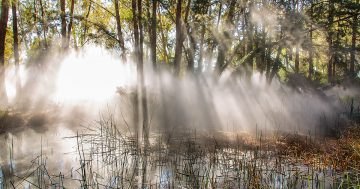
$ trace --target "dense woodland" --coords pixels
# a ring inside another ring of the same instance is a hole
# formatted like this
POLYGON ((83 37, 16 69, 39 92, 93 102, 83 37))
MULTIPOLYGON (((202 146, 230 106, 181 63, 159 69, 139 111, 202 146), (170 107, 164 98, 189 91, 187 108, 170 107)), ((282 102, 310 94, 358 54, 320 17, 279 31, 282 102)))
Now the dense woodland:
MULTIPOLYGON (((68 51, 81 49, 89 45, 98 45, 113 51, 122 63, 129 61, 137 63, 138 81, 138 99, 135 103, 140 104, 144 121, 143 129, 147 128, 147 109, 144 64, 152 65, 153 70, 166 69, 171 70, 173 75, 181 77, 188 74, 197 75, 203 73, 210 74, 217 78, 226 71, 230 71, 231 75, 249 78, 256 72, 265 77, 270 85, 274 77, 286 82, 295 77, 320 85, 346 82, 351 83, 357 80, 360 67, 358 63, 359 55, 359 15, 360 5, 359 0, 344 0, 312 1, 302 0, 280 1, 259 0, 255 1, 215 0, 85 0, 79 1, 73 0, 1 0, 0 39, 0 66, 1 97, 2 104, 8 104, 5 85, 5 73, 9 65, 15 65, 17 75, 20 65, 30 65, 49 52, 65 55, 68 51)), ((16 86, 17 93, 21 94, 21 84, 19 76, 16 86)))
MULTIPOLYGON (((57 67, 61 60, 72 52, 77 52, 92 46, 99 46, 106 49, 116 56, 120 64, 136 64, 136 92, 129 92, 132 105, 128 117, 121 115, 126 125, 132 128, 131 134, 127 136, 116 128, 112 115, 107 119, 86 128, 96 134, 88 135, 74 132, 79 160, 79 179, 74 179, 71 167, 71 176, 60 173, 56 182, 44 167, 42 142, 41 153, 34 162, 39 164, 31 177, 38 178, 34 185, 38 188, 63 187, 63 178, 80 183, 82 188, 99 188, 101 178, 105 186, 120 188, 138 188, 141 179, 141 189, 151 185, 153 162, 160 175, 169 174, 166 187, 183 185, 188 188, 264 188, 278 188, 278 179, 289 180, 280 186, 310 188, 310 174, 315 188, 329 188, 325 183, 330 176, 335 178, 329 186, 359 187, 360 133, 358 125, 360 118, 360 108, 355 109, 358 97, 339 99, 350 103, 344 108, 335 108, 338 101, 325 95, 289 93, 285 97, 278 95, 277 89, 255 90, 249 93, 239 90, 224 90, 221 94, 232 93, 236 94, 213 99, 220 101, 222 114, 217 115, 215 106, 201 89, 184 91, 167 89, 161 90, 163 104, 152 103, 151 88, 146 86, 148 68, 156 76, 165 72, 171 75, 175 85, 188 78, 196 78, 194 86, 200 88, 196 79, 205 76, 213 81, 219 81, 223 75, 239 78, 249 91, 252 75, 260 75, 266 87, 273 85, 275 80, 292 85, 301 81, 321 92, 338 84, 359 86, 360 25, 359 21, 360 7, 359 0, 145 0, 1 0, 0 26, 0 136, 4 135, 4 143, 9 152, 0 154, 10 168, 0 167, 0 189, 3 169, 5 177, 16 172, 13 167, 14 151, 20 163, 22 153, 29 156, 14 144, 9 127, 24 129, 40 122, 34 130, 42 134, 52 124, 46 118, 58 116, 59 112, 45 114, 36 112, 27 113, 7 112, 14 104, 9 102, 5 84, 7 71, 15 69, 17 98, 32 95, 21 82, 20 67, 57 67), (237 101, 226 101, 235 104, 234 114, 239 120, 254 119, 256 123, 248 122, 247 127, 255 127, 256 136, 250 140, 240 140, 237 134, 198 138, 195 132, 177 136, 171 141, 169 136, 159 136, 155 145, 150 143, 153 111, 159 106, 159 114, 165 130, 173 124, 184 130, 196 115, 203 115, 205 126, 219 125, 220 116, 232 111, 225 102, 227 97, 234 97, 237 101), (334 125, 341 131, 339 118, 354 121, 350 128, 332 135, 339 138, 328 140, 315 140, 318 131, 315 127, 314 138, 297 134, 267 138, 258 128, 261 118, 267 119, 268 115, 281 120, 288 118, 298 125, 306 125, 306 119, 325 120, 327 130, 334 125), (92 167, 92 155, 100 156, 95 160, 109 166, 102 172, 109 177, 100 178, 92 167), (177 97, 188 92, 198 103, 188 102, 177 97), (299 169, 293 169, 291 161, 287 164, 286 157, 302 163, 299 169), (86 141, 92 147, 88 158, 84 153, 83 145, 86 141), (269 164, 274 175, 279 174, 276 178, 267 172, 269 164), (325 116, 325 112, 331 112, 335 119, 325 116), (187 121, 184 125, 179 124, 181 118, 187 121), (51 62, 43 58, 47 56, 52 56, 51 62), (186 117, 184 112, 188 112, 194 117, 186 117), (278 167, 284 166, 296 173, 278 167), (248 149, 251 155, 246 159, 248 149), (354 170, 349 172, 341 172, 343 170, 354 170), (234 181, 231 185, 226 179, 234 181), (303 172, 305 176, 298 180, 303 172), (250 100, 245 95, 252 96, 250 100), (258 95, 265 92, 270 94, 258 95)), ((16 183, 30 182, 24 178, 17 181, 8 180, 14 189, 16 183)), ((163 176, 158 176, 159 183, 155 183, 156 188, 161 185, 163 176)), ((30 70, 28 74, 40 74, 30 70)), ((100 74, 93 77, 99 78, 100 74)))
MULTIPOLYGON (((1 96, 2 104, 6 104, 5 72, 8 65, 14 64, 17 71, 20 64, 31 64, 30 60, 54 50, 65 54, 72 49, 77 50, 91 44, 96 44, 114 50, 124 64, 128 59, 137 63, 139 94, 146 97, 146 90, 144 86, 144 64, 150 63, 155 70, 162 68, 170 69, 175 76, 187 74, 211 73, 218 78, 226 70, 230 70, 233 75, 248 78, 256 71, 265 76, 269 84, 276 77, 284 81, 289 80, 293 75, 302 77, 317 84, 332 84, 356 80, 360 68, 358 64, 359 48, 359 15, 360 5, 358 0, 349 1, 308 1, 304 0, 284 1, 241 1, 229 0, 225 1, 183 0, 172 1, 162 0, 103 1, 99 0, 85 0, 81 1, 69 0, 50 1, 40 0, 2 0, 0 27, 1 96)), ((21 91, 21 82, 17 81, 17 91, 21 91)), ((146 104, 146 99, 142 97, 142 104, 146 104)))
POLYGON ((152 63, 155 69, 164 65, 172 69, 175 75, 194 73, 209 72, 219 75, 227 68, 232 68, 240 74, 249 76, 255 71, 265 74, 269 82, 277 75, 284 80, 291 74, 298 73, 321 83, 334 83, 356 78, 359 70, 358 62, 359 50, 359 15, 360 5, 358 0, 348 0, 310 1, 304 0, 276 1, 196 0, 130 0, 50 0, 2 0, 1 5, 0 56, 2 84, 3 89, 4 72, 7 64, 27 64, 26 60, 40 51, 45 51, 50 48, 56 48, 60 51, 81 48, 89 44, 97 44, 116 51, 124 60, 134 56, 140 66, 144 60, 152 63))

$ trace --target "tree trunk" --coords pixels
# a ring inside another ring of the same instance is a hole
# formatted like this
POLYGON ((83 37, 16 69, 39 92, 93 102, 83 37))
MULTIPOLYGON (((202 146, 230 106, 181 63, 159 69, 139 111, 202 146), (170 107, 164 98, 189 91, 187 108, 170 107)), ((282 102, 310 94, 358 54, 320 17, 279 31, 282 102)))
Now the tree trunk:
POLYGON ((148 118, 147 101, 146 97, 147 97, 145 84, 143 56, 143 43, 144 37, 143 33, 142 16, 142 1, 138 0, 138 16, 139 36, 139 56, 138 69, 140 77, 141 97, 142 103, 142 107, 143 127, 143 139, 145 143, 146 146, 150 145, 149 144, 149 135, 148 118))
POLYGON ((194 71, 195 57, 195 53, 197 48, 196 47, 196 41, 194 35, 195 35, 192 27, 191 31, 188 32, 189 36, 190 45, 189 52, 189 60, 187 70, 192 73, 194 71))
POLYGON ((9 0, 2 0, 1 8, 0 27, 0 88, 0 105, 6 105, 7 103, 7 96, 5 84, 5 45, 6 31, 8 18, 9 4, 9 0))
MULTIPOLYGON (((247 18, 247 36, 248 40, 247 47, 247 54, 252 52, 253 50, 253 24, 252 26, 250 19, 249 21, 250 13, 249 11, 247 18)), ((246 71, 247 73, 247 77, 250 78, 253 70, 253 58, 250 58, 248 62, 247 63, 246 71)))
MULTIPOLYGON (((356 77, 355 70, 355 60, 356 48, 357 32, 358 26, 357 28, 358 20, 357 16, 359 15, 355 14, 352 20, 353 21, 352 26, 352 42, 351 46, 350 63, 350 75, 351 79, 354 79, 356 77)), ((357 4, 359 4, 359 0, 357 0, 357 4)))
POLYGON ((72 30, 73 40, 73 44, 76 51, 78 48, 77 37, 76 39, 77 36, 75 30, 72 30))
POLYGON ((295 57, 295 73, 298 74, 299 72, 299 48, 297 44, 296 49, 296 50, 295 54, 296 52, 295 57))
MULTIPOLYGON (((314 71, 313 58, 313 40, 312 42, 313 34, 313 25, 311 21, 310 25, 309 40, 310 45, 308 53, 309 53, 309 71, 308 78, 311 79, 313 75, 314 71)), ((310 12, 310 19, 313 15, 313 3, 311 3, 310 12)))
POLYGON ((83 26, 84 28, 80 43, 81 47, 82 46, 86 43, 86 37, 88 28, 87 21, 90 14, 91 6, 92 6, 92 2, 93 1, 89 0, 89 4, 87 12, 85 16, 85 21, 83 22, 83 26))
MULTIPOLYGON (((226 56, 225 58, 225 56, 228 49, 229 47, 230 49, 232 45, 231 40, 232 31, 225 29, 227 30, 223 31, 224 37, 224 41, 219 42, 218 45, 218 53, 217 62, 216 66, 215 71, 217 75, 220 75, 223 70, 225 63, 226 56)), ((228 25, 225 27, 232 27, 233 25, 234 10, 235 8, 236 0, 231 0, 229 6, 229 10, 226 23, 228 25)))
MULTIPOLYGON (((34 24, 37 36, 38 36, 39 41, 41 41, 41 32, 39 30, 37 23, 37 18, 38 20, 37 16, 38 12, 37 14, 36 0, 34 0, 34 12, 33 16, 34 20, 34 24)), ((41 43, 40 44, 41 46, 41 43)))
POLYGON ((148 122, 148 117, 147 96, 145 84, 144 66, 143 63, 143 40, 144 40, 142 20, 142 0, 138 0, 137 5, 138 10, 137 14, 138 20, 139 37, 138 52, 138 80, 140 88, 140 94, 142 113, 143 122, 142 123, 142 131, 144 146, 144 152, 142 168, 142 187, 140 188, 146 188, 147 180, 147 156, 149 145, 150 145, 149 140, 149 130, 150 130, 148 122))
POLYGON ((151 25, 150 43, 150 49, 151 53, 150 54, 153 65, 154 70, 156 70, 157 66, 156 61, 156 52, 157 34, 157 0, 152 0, 152 8, 151 25))
POLYGON ((333 33, 332 28, 331 28, 333 23, 333 19, 334 5, 332 1, 329 1, 329 7, 328 22, 328 29, 327 27, 328 34, 327 38, 328 46, 328 59, 329 57, 327 70, 328 78, 328 82, 332 83, 333 81, 333 76, 332 74, 333 70, 332 65, 333 67, 333 58, 334 60, 333 53, 333 33))
POLYGON ((266 40, 266 36, 265 27, 263 26, 262 25, 261 41, 261 45, 260 45, 263 49, 264 50, 260 51, 260 62, 259 66, 258 64, 256 65, 262 75, 266 68, 266 52, 265 48, 266 40))
POLYGON ((187 51, 188 57, 188 62, 187 69, 189 73, 193 73, 194 69, 195 60, 196 42, 195 36, 194 27, 191 26, 188 20, 191 7, 191 0, 188 0, 186 8, 185 21, 187 31, 187 35, 189 39, 189 47, 187 51))
MULTIPOLYGON (((132 8, 133 18, 134 36, 134 42, 135 58, 137 62, 139 57, 139 31, 137 17, 137 5, 136 0, 132 0, 132 8)), ((140 113, 139 109, 138 88, 135 93, 136 97, 135 98, 135 102, 134 107, 135 105, 134 118, 134 124, 135 140, 137 144, 139 139, 138 133, 139 135, 139 128, 138 130, 139 122, 139 117, 140 113)), ((137 67, 138 74, 137 75, 138 82, 139 80, 139 65, 137 67)), ((139 64, 138 62, 136 63, 139 64)))
POLYGON ((205 33, 206 29, 204 24, 202 23, 201 29, 200 42, 199 53, 198 68, 198 72, 200 72, 201 73, 203 69, 203 63, 204 49, 204 45, 205 33))
MULTIPOLYGON (((270 77, 271 65, 272 60, 271 57, 272 51, 272 47, 270 46, 267 51, 266 54, 266 70, 265 74, 267 79, 271 78, 270 77)), ((271 43, 271 37, 269 40, 269 43, 271 43)))
MULTIPOLYGON (((137 83, 136 90, 134 94, 134 117, 133 115, 134 123, 134 137, 135 145, 136 149, 135 152, 138 156, 139 144, 139 122, 140 118, 139 95, 140 77, 140 73, 139 68, 140 70, 139 62, 137 62, 137 83)), ((136 0, 132 0, 132 6, 133 22, 134 32, 133 30, 134 38, 134 52, 135 60, 138 61, 139 57, 139 29, 138 25, 137 8, 137 4, 136 0)), ((138 163, 139 159, 136 159, 134 165, 134 170, 133 174, 134 176, 138 176, 139 172, 138 163)), ((133 188, 139 188, 136 184, 133 188)), ((137 183, 137 180, 133 180, 131 181, 137 183)))
POLYGON ((176 15, 176 40, 175 49, 174 68, 174 73, 177 77, 178 76, 180 72, 180 68, 182 53, 183 34, 182 29, 182 21, 181 17, 182 9, 182 0, 177 0, 176 15))
POLYGON ((120 17, 119 4, 119 0, 116 0, 114 1, 115 5, 116 19, 117 32, 119 43, 119 44, 121 51, 121 56, 123 61, 125 61, 126 57, 125 56, 125 50, 124 39, 123 37, 121 24, 120 19, 121 19, 120 17))
POLYGON ((71 33, 73 24, 74 10, 74 8, 75 0, 71 0, 70 15, 70 20, 68 26, 67 37, 66 41, 67 45, 66 43, 66 48, 69 48, 70 42, 71 33))
POLYGON ((164 62, 167 64, 169 63, 169 59, 167 51, 167 39, 163 30, 163 25, 162 20, 160 15, 159 20, 159 27, 161 36, 162 48, 164 58, 164 62))
POLYGON ((46 35, 47 29, 47 22, 45 16, 45 10, 42 0, 39 0, 41 12, 42 20, 41 24, 42 23, 43 36, 44 40, 44 47, 46 50, 47 46, 47 39, 46 35))
POLYGON ((66 17, 65 12, 65 0, 60 0, 60 8, 61 16, 60 14, 61 24, 61 34, 62 48, 64 48, 65 49, 67 44, 66 41, 66 20, 65 15, 66 17))
POLYGON ((13 46, 15 65, 16 84, 16 94, 18 97, 21 93, 21 86, 19 74, 19 58, 18 37, 18 33, 17 14, 17 10, 16 5, 17 1, 15 0, 13 0, 12 3, 12 10, 13 24, 12 22, 13 28, 13 46))
MULTIPOLYGON (((20 27, 20 30, 22 38, 20 38, 20 44, 23 40, 24 42, 24 46, 26 50, 29 50, 29 46, 30 46, 28 41, 24 27, 20 27)), ((23 26, 23 19, 21 9, 18 9, 18 18, 19 24, 17 25, 22 26, 23 26)), ((18 0, 17 3, 17 7, 20 7, 21 4, 18 0)))
POLYGON ((309 79, 311 79, 313 75, 314 71, 313 58, 313 46, 312 37, 313 33, 312 35, 313 32, 311 31, 312 27, 312 24, 310 27, 310 40, 309 38, 310 42, 309 55, 309 76, 308 74, 309 79))
POLYGON ((270 85, 272 81, 277 72, 278 72, 281 65, 280 58, 281 50, 282 48, 280 44, 279 45, 277 50, 276 59, 275 57, 273 68, 270 74, 268 81, 268 82, 270 85))

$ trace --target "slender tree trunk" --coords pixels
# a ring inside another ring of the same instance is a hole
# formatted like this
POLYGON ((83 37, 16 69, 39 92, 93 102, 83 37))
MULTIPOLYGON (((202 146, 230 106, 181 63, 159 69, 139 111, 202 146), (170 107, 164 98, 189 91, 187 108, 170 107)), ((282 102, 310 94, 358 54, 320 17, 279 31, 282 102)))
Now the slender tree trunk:
POLYGON ((73 44, 76 51, 78 48, 77 36, 75 30, 72 30, 73 40, 73 44))
POLYGON ((174 73, 177 77, 178 76, 180 72, 180 68, 182 53, 183 34, 182 29, 182 21, 181 17, 182 9, 182 0, 177 0, 176 15, 176 40, 175 49, 174 68, 174 73))
MULTIPOLYGON (((33 16, 34 20, 34 24, 37 36, 38 36, 39 41, 41 41, 41 32, 39 31, 38 24, 38 20, 37 15, 38 17, 37 13, 38 14, 37 10, 38 12, 36 4, 36 0, 34 0, 34 12, 33 16)), ((40 44, 41 46, 41 43, 40 44)))
POLYGON ((333 53, 333 33, 332 29, 333 19, 334 5, 332 1, 330 0, 329 2, 329 6, 328 23, 329 24, 327 29, 328 31, 327 42, 328 40, 328 59, 329 57, 327 70, 328 78, 328 82, 332 83, 333 81, 333 74, 332 76, 333 70, 333 58, 334 60, 333 53))
POLYGON ((186 22, 185 20, 187 27, 187 32, 189 39, 190 44, 189 45, 188 55, 189 59, 188 64, 187 70, 188 68, 189 73, 193 73, 194 69, 195 59, 195 54, 197 49, 196 42, 195 34, 194 30, 195 30, 193 26, 189 23, 188 19, 190 10, 191 2, 191 0, 188 0, 187 8, 186 13, 186 22))
POLYGON ((62 48, 64 48, 65 49, 67 45, 66 38, 66 20, 65 15, 66 17, 65 12, 65 0, 60 0, 60 8, 61 16, 60 14, 61 24, 61 34, 62 48))
MULTIPOLYGON (((308 53, 309 53, 309 71, 308 78, 311 79, 313 75, 314 71, 313 58, 313 25, 311 21, 310 25, 309 40, 310 45, 308 53)), ((313 3, 311 3, 310 12, 310 17, 314 16, 313 15, 313 3)))
POLYGON ((45 9, 43 3, 43 1, 41 0, 39 0, 41 12, 42 20, 41 24, 42 23, 43 36, 44 40, 44 47, 46 50, 47 46, 47 35, 46 37, 47 29, 47 21, 45 17, 45 9))
POLYGON ((12 22, 13 30, 13 46, 15 65, 16 84, 16 93, 18 97, 20 93, 21 95, 21 84, 19 74, 19 56, 18 33, 17 14, 17 9, 16 5, 17 1, 15 0, 13 0, 12 3, 12 10, 13 24, 12 22))
POLYGON ((159 20, 159 27, 161 36, 162 48, 164 59, 164 61, 167 65, 169 62, 169 56, 167 52, 167 36, 166 38, 165 34, 163 30, 163 25, 162 20, 160 15, 159 20))
POLYGON ((69 48, 71 35, 73 25, 74 11, 75 0, 71 0, 70 15, 70 20, 68 26, 67 37, 66 42, 67 44, 66 43, 66 48, 69 48))
POLYGON ((121 51, 121 55, 123 62, 126 59, 125 54, 125 49, 124 40, 122 32, 121 22, 120 19, 121 19, 120 16, 119 5, 119 1, 117 0, 114 1, 115 5, 116 19, 117 32, 119 43, 119 44, 121 51))
POLYGON ((85 21, 83 23, 83 33, 81 39, 80 45, 82 46, 86 43, 86 39, 88 27, 87 21, 90 14, 91 9, 92 5, 92 1, 90 0, 89 0, 89 4, 85 17, 85 21))
MULTIPOLYGON (((254 27, 250 19, 251 13, 251 9, 253 5, 253 2, 249 1, 249 12, 245 15, 246 19, 247 29, 247 37, 248 41, 247 46, 247 54, 251 53, 253 51, 254 27)), ((247 73, 248 77, 250 77, 252 73, 254 65, 253 64, 253 58, 250 58, 248 62, 247 63, 247 73)))
MULTIPOLYGON (((280 33, 278 39, 279 39, 279 43, 278 45, 276 57, 274 61, 273 67, 270 73, 270 70, 269 72, 269 76, 267 77, 268 79, 268 84, 272 84, 271 83, 274 77, 278 72, 280 68, 281 64, 280 55, 281 55, 282 45, 283 45, 280 41, 283 35, 283 31, 284 30, 280 29, 280 33)), ((269 53, 268 57, 269 56, 268 58, 271 59, 271 55, 269 53)), ((266 68, 269 69, 270 69, 270 68, 266 68)), ((270 65, 268 66, 270 67, 270 65)))
POLYGON ((191 0, 188 0, 187 2, 185 18, 186 30, 187 28, 186 32, 190 42, 189 47, 187 52, 188 56, 188 62, 187 69, 189 73, 192 73, 194 69, 195 56, 196 46, 196 42, 194 34, 194 29, 190 24, 188 20, 190 11, 191 4, 191 0))
POLYGON ((150 40, 151 62, 152 60, 154 70, 156 70, 157 67, 156 60, 157 62, 156 57, 157 50, 156 52, 157 34, 157 0, 152 0, 152 8, 151 25, 151 33, 150 40))
POLYGON ((206 29, 205 31, 205 26, 206 25, 202 24, 201 29, 200 42, 199 53, 198 68, 198 72, 200 72, 201 73, 203 69, 203 63, 204 47, 205 33, 206 29))
MULTIPOLYGON (((140 76, 139 71, 139 62, 137 62, 137 83, 136 90, 134 94, 134 138, 136 150, 135 152, 137 156, 138 155, 139 148, 139 123, 140 117, 139 96, 140 76)), ((132 7, 133 21, 132 19, 134 30, 133 32, 134 36, 134 50, 135 60, 138 61, 139 55, 139 30, 137 12, 137 4, 136 0, 132 0, 132 7)), ((138 176, 139 172, 138 165, 138 159, 136 159, 134 165, 134 170, 133 175, 134 175, 138 176)), ((139 181, 135 180, 132 180, 135 184, 136 185, 132 187, 134 188, 139 188, 136 184, 139 181)))
MULTIPOLYGON (((253 24, 252 26, 250 19, 249 21, 250 13, 249 11, 248 15, 249 14, 247 21, 247 36, 248 40, 247 49, 247 54, 252 52, 253 50, 253 24)), ((253 70, 254 65, 253 64, 253 58, 250 58, 248 62, 247 63, 247 69, 246 67, 247 73, 247 77, 250 78, 253 70)))
MULTIPOLYGON (((358 15, 355 14, 352 20, 353 21, 352 26, 352 42, 351 46, 350 63, 350 75, 351 79, 355 78, 356 77, 355 70, 355 63, 356 45, 357 36, 358 22, 358 15)), ((359 4, 359 0, 356 0, 357 4, 359 4)))
MULTIPOLYGON (((137 9, 137 5, 136 0, 132 0, 132 9, 133 17, 134 35, 134 42, 135 58, 138 62, 139 54, 139 31, 138 24, 137 9)), ((139 140, 139 135, 138 137, 139 131, 139 117, 140 113, 139 108, 139 98, 138 92, 139 90, 137 88, 135 95, 136 95, 135 100, 135 112, 134 121, 135 121, 134 125, 135 135, 135 140, 137 144, 139 140)), ((137 62, 137 72, 137 77, 138 81, 140 80, 139 77, 139 63, 137 62)))
POLYGON ((148 122, 148 115, 147 98, 147 94, 145 84, 144 66, 143 63, 143 40, 144 42, 142 15, 142 0, 138 0, 137 5, 138 15, 137 13, 138 21, 139 34, 138 55, 138 76, 140 87, 140 93, 142 112, 142 116, 143 120, 142 125, 142 130, 144 146, 144 152, 142 170, 142 187, 140 188, 145 188, 147 184, 147 157, 149 145, 149 132, 150 130, 148 122))
POLYGON ((296 48, 295 57, 295 73, 298 74, 299 72, 299 48, 297 44, 296 48))
POLYGON ((8 18, 9 4, 9 0, 2 0, 1 4, 1 8, 0 27, 0 105, 7 105, 8 101, 7 96, 5 84, 5 45, 6 31, 8 18))
POLYGON ((280 59, 281 50, 282 48, 280 44, 279 45, 277 51, 276 57, 274 61, 274 65, 269 77, 268 83, 271 84, 272 81, 274 77, 279 70, 281 64, 280 59))
MULTIPOLYGON (((23 40, 24 42, 24 46, 27 51, 29 48, 28 41, 24 27, 22 27, 20 26, 23 26, 23 20, 21 9, 18 9, 18 16, 19 24, 18 24, 20 27, 20 30, 22 38, 20 40, 20 44, 23 40)), ((17 4, 19 8, 21 4, 18 0, 17 3, 17 4)))
POLYGON ((314 71, 313 58, 313 45, 312 38, 313 32, 311 31, 312 29, 312 24, 310 28, 311 29, 310 32, 310 42, 309 57, 309 76, 308 74, 309 79, 311 79, 313 75, 314 71))
MULTIPOLYGON (((207 49, 206 54, 210 56, 206 59, 209 60, 209 61, 204 64, 203 63, 204 69, 204 71, 209 71, 207 70, 212 69, 210 62, 213 60, 214 52, 215 48, 218 46, 218 42, 216 38, 217 37, 216 35, 212 35, 211 42, 207 45, 209 46, 207 49)), ((219 11, 218 9, 217 20, 216 29, 219 30, 220 20, 221 22, 222 5, 222 1, 218 1, 219 11)), ((213 14, 212 8, 209 8, 208 15, 208 16, 212 16, 213 14)), ((216 72, 218 68, 215 65, 215 72, 216 72)))
POLYGON ((242 48, 241 50, 242 56, 245 56, 247 51, 246 50, 246 44, 247 38, 243 36, 246 36, 246 26, 245 28, 246 22, 245 24, 246 20, 245 15, 244 13, 243 19, 241 21, 241 31, 243 38, 241 40, 242 44, 242 48))
POLYGON ((260 61, 261 65, 257 65, 257 66, 259 69, 261 74, 263 74, 263 73, 266 68, 266 52, 265 48, 266 40, 266 36, 265 27, 263 26, 262 25, 261 41, 261 45, 260 45, 263 50, 261 51, 260 52, 260 61))
POLYGON ((196 41, 194 35, 195 35, 193 29, 193 27, 189 33, 190 48, 189 49, 189 60, 187 69, 189 72, 193 72, 194 71, 195 57, 195 53, 197 49, 196 45, 196 41))
POLYGON ((139 36, 139 56, 138 69, 140 77, 141 97, 142 102, 143 122, 143 139, 147 147, 149 144, 149 135, 148 118, 147 101, 147 97, 145 83, 144 67, 143 58, 143 45, 144 37, 143 33, 142 16, 142 1, 138 0, 138 16, 139 36))
MULTIPOLYGON (((259 30, 258 28, 260 27, 256 26, 255 27, 254 38, 253 36, 254 40, 254 50, 260 49, 260 42, 261 40, 259 36, 259 30)), ((255 60, 256 68, 257 70, 260 65, 261 67, 261 57, 260 57, 258 52, 255 56, 255 60)))
MULTIPOLYGON (((226 46, 224 41, 220 41, 217 39, 216 38, 216 43, 218 46, 218 53, 216 61, 215 69, 215 73, 216 75, 220 75, 221 73, 221 69, 225 63, 225 56, 226 46)), ((222 1, 220 1, 217 23, 217 29, 219 29, 219 26, 221 18, 222 5, 222 1)), ((228 32, 224 31, 224 35, 227 35, 227 33, 228 32)))
POLYGON ((219 8, 217 18, 217 30, 220 24, 222 11, 222 1, 219 1, 219 8))
MULTIPOLYGON (((270 76, 271 66, 272 59, 271 58, 272 51, 272 47, 269 47, 266 53, 266 70, 265 74, 267 79, 269 80, 270 76)), ((271 43, 271 38, 268 40, 270 40, 269 43, 271 43)))
MULTIPOLYGON (((224 37, 224 41, 220 41, 220 43, 218 43, 218 52, 217 63, 215 69, 216 74, 219 75, 220 75, 224 68, 225 62, 226 57, 225 56, 228 49, 231 48, 232 45, 231 40, 232 31, 227 29, 224 32, 223 30, 224 37)), ((225 27, 232 27, 233 25, 234 9, 235 11, 236 0, 231 0, 229 6, 229 10, 226 23, 228 25, 225 27)))

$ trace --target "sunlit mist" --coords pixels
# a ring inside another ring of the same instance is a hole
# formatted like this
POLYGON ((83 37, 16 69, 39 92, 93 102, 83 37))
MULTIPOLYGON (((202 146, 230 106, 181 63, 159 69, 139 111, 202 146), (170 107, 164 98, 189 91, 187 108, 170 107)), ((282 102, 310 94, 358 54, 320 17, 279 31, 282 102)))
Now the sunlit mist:
MULTIPOLYGON (((6 73, 6 78, 5 83, 8 100, 11 102, 13 101, 17 94, 16 87, 16 70, 14 65, 12 65, 8 67, 6 73)), ((24 65, 20 65, 19 68, 19 77, 21 82, 21 86, 23 86, 26 79, 26 69, 24 65)))
POLYGON ((116 91, 116 87, 126 86, 134 83, 136 78, 135 66, 129 63, 122 62, 121 60, 115 58, 107 52, 98 48, 90 48, 82 53, 73 52, 64 59, 59 70, 56 85, 56 90, 54 100, 58 102, 68 102, 91 101, 104 101, 114 95, 116 91))

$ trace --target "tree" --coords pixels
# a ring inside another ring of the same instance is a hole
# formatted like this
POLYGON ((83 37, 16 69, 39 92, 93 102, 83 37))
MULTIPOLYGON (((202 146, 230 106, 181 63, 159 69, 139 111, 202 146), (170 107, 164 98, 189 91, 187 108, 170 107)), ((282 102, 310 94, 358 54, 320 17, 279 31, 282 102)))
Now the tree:
MULTIPOLYGON (((353 18, 352 19, 352 38, 351 47, 350 64, 350 76, 353 80, 356 76, 355 71, 355 65, 356 59, 355 61, 356 47, 357 34, 358 26, 358 14, 354 14, 353 18)), ((357 0, 356 3, 359 4, 359 0, 357 0)))
POLYGON ((0 86, 0 104, 2 105, 6 105, 8 100, 7 99, 6 89, 5 84, 5 41, 7 29, 8 16, 9 6, 9 0, 2 0, 1 4, 1 8, 0 27, 0 86))
POLYGON ((121 22, 120 19, 121 19, 120 17, 119 4, 118 0, 114 0, 115 6, 116 22, 117 33, 118 37, 119 45, 121 50, 121 54, 122 60, 123 60, 127 59, 125 57, 125 47, 124 40, 122 32, 121 22))
POLYGON ((41 12, 42 21, 41 19, 43 33, 44 43, 44 47, 46 50, 47 46, 47 24, 45 16, 45 7, 44 9, 43 1, 41 0, 39 0, 41 12))
MULTIPOLYGON (((253 48, 253 35, 254 31, 253 27, 254 27, 250 20, 250 16, 251 12, 250 11, 245 15, 246 21, 247 35, 247 39, 248 43, 247 44, 247 54, 251 53, 254 49, 253 48)), ((246 69, 248 77, 249 79, 251 75, 253 70, 254 65, 253 64, 253 60, 251 57, 247 63, 246 69)), ((251 10, 253 4, 250 1, 250 5, 249 6, 251 10)))
POLYGON ((16 6, 17 2, 18 1, 14 0, 12 2, 12 12, 13 24, 12 22, 13 30, 13 46, 15 65, 16 83, 16 87, 17 95, 19 95, 21 90, 21 86, 19 72, 19 52, 18 35, 18 31, 17 12, 17 8, 16 6))
POLYGON ((60 0, 60 11, 61 27, 61 34, 62 48, 66 48, 67 47, 67 43, 66 38, 67 40, 66 33, 67 35, 66 26, 65 4, 65 0, 60 0))
MULTIPOLYGON (((310 20, 309 36, 309 46, 308 50, 309 58, 309 69, 308 78, 311 79, 313 75, 314 71, 313 58, 313 50, 314 52, 313 45, 313 25, 312 20, 310 20)), ((313 2, 311 2, 309 14, 311 19, 313 16, 313 2)))
POLYGON ((327 19, 328 21, 328 25, 327 29, 328 35, 327 33, 328 51, 328 59, 329 57, 327 68, 327 73, 328 81, 332 83, 333 81, 333 65, 334 59, 333 54, 334 56, 333 49, 333 35, 334 33, 332 27, 334 19, 334 2, 331 0, 327 3, 329 3, 329 11, 327 19))
POLYGON ((176 22, 175 20, 176 28, 176 36, 175 49, 174 68, 174 73, 175 75, 179 75, 180 71, 180 67, 182 54, 183 36, 182 25, 182 20, 181 16, 182 12, 182 0, 177 0, 176 13, 176 22))
POLYGON ((152 8, 151 25, 150 47, 151 60, 153 64, 153 67, 156 71, 157 63, 156 65, 157 60, 156 56, 157 52, 156 50, 157 36, 157 0, 152 0, 152 8))
MULTIPOLYGON (((215 70, 216 74, 221 74, 225 67, 226 52, 227 52, 229 48, 231 48, 232 45, 231 40, 231 30, 226 29, 223 31, 223 35, 221 41, 218 41, 218 53, 215 70)), ((229 10, 228 15, 226 21, 226 28, 231 27, 229 28, 233 27, 234 21, 233 22, 234 17, 234 13, 236 2, 236 0, 231 0, 229 6, 229 10)), ((221 5, 220 7, 220 12, 221 10, 221 5)), ((220 18, 220 13, 219 16, 220 18)))
MULTIPOLYGON (((71 33, 73 25, 74 13, 74 8, 75 0, 71 0, 70 15, 70 19, 67 29, 68 29, 66 39, 66 48, 69 48, 70 42, 71 33)), ((66 31, 66 28, 65 29, 66 31)))
POLYGON ((38 22, 37 24, 38 20, 38 16, 37 13, 38 15, 37 5, 37 1, 35 0, 33 2, 34 13, 33 15, 34 23, 35 27, 37 36, 38 36, 38 40, 41 40, 41 32, 38 27, 38 22))
POLYGON ((86 12, 84 18, 85 18, 82 23, 83 27, 82 37, 81 35, 80 40, 80 45, 82 46, 86 43, 86 39, 88 30, 88 23, 86 21, 88 20, 90 13, 90 12, 92 5, 92 1, 88 1, 89 5, 86 7, 86 2, 85 0, 83 6, 85 7, 88 9, 84 11, 86 12))

